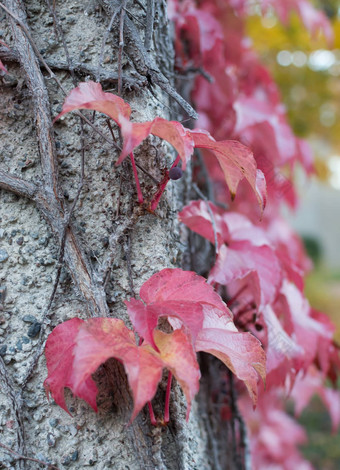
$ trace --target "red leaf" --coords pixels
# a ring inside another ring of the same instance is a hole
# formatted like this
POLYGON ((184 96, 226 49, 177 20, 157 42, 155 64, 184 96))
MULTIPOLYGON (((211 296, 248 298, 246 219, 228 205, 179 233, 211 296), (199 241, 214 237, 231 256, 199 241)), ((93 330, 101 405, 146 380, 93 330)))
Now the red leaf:
POLYGON ((134 409, 131 419, 132 421, 145 404, 153 398, 162 375, 162 361, 143 347, 136 346, 134 335, 132 331, 128 330, 123 321, 117 319, 105 318, 95 318, 89 320, 79 331, 77 342, 74 352, 73 375, 74 392, 77 394, 78 390, 82 385, 98 368, 103 363, 110 358, 115 358, 119 360, 123 363, 134 400, 134 409))
POLYGON ((101 85, 92 81, 80 83, 78 87, 74 88, 67 97, 65 101, 61 113, 53 120, 55 121, 65 114, 73 110, 80 109, 92 109, 103 113, 109 116, 118 124, 121 118, 121 117, 129 119, 131 112, 131 107, 123 99, 118 96, 111 93, 103 92, 101 85))
POLYGON ((223 220, 216 207, 213 203, 200 200, 192 201, 186 206, 183 209, 178 215, 179 220, 188 226, 192 230, 205 238, 214 244, 215 239, 211 215, 207 207, 208 203, 213 216, 215 225, 218 244, 220 246, 229 235, 228 228, 223 222, 223 220))
POLYGON ((240 380, 244 381, 255 406, 257 402, 257 388, 258 374, 265 381, 265 354, 260 342, 250 333, 244 333, 234 332, 219 328, 205 328, 199 334, 195 346, 197 352, 202 351, 207 352, 215 356, 221 360, 240 380))
POLYGON ((76 393, 72 373, 73 355, 76 339, 79 329, 85 322, 78 318, 74 318, 57 326, 49 336, 45 348, 46 361, 48 372, 48 377, 44 382, 45 389, 48 395, 51 394, 56 403, 66 411, 69 412, 66 406, 64 395, 64 388, 67 387, 71 389, 75 395, 87 401, 94 410, 97 411, 96 398, 97 388, 90 375, 79 387, 76 393))
POLYGON ((85 400, 97 411, 96 403, 97 387, 90 376, 109 358, 115 358, 123 363, 134 400, 134 406, 131 421, 135 418, 144 405, 154 397, 164 368, 170 369, 182 387, 188 403, 187 418, 189 415, 191 402, 198 390, 200 373, 195 353, 190 340, 183 330, 177 330, 169 335, 155 330, 154 339, 159 352, 155 351, 149 344, 137 346, 133 332, 127 329, 122 320, 107 318, 94 318, 85 322, 76 318, 57 326, 47 340, 45 351, 48 369, 48 377, 44 383, 47 393, 51 393, 57 404, 67 411, 64 396, 64 387, 70 388, 75 395, 85 400))
POLYGON ((153 331, 157 326, 158 318, 163 317, 176 317, 189 329, 194 341, 203 324, 205 311, 215 310, 217 316, 225 316, 232 323, 232 314, 212 287, 206 283, 205 279, 193 272, 176 269, 164 269, 154 275, 147 281, 143 285, 140 291, 140 296, 146 305, 139 301, 132 299, 126 303, 131 320, 139 335, 149 342, 154 345, 153 336, 153 331))
POLYGON ((122 152, 116 164, 121 163, 124 159, 130 153, 150 134, 154 135, 168 142, 176 149, 182 160, 182 168, 185 169, 194 149, 194 144, 189 131, 182 126, 178 121, 169 121, 160 117, 156 117, 153 121, 149 121, 142 123, 133 123, 126 119, 121 119, 120 123, 122 135, 124 139, 124 143, 122 152))
POLYGON ((280 266, 273 250, 268 246, 252 246, 248 241, 241 241, 239 242, 233 242, 230 246, 222 245, 219 252, 215 265, 211 271, 209 277, 209 282, 218 282, 219 284, 226 285, 237 279, 241 279, 253 272, 257 274, 259 282, 259 288, 254 284, 257 304, 266 305, 274 300, 281 281, 281 275, 280 266))
POLYGON ((139 334, 152 344, 158 345, 154 340, 153 335, 158 334, 156 329, 158 318, 162 316, 170 317, 169 322, 176 329, 183 324, 190 331, 194 345, 196 351, 205 351, 214 355, 224 362, 240 379, 244 380, 255 404, 257 397, 257 383, 258 373, 263 379, 265 374, 265 355, 260 343, 255 337, 247 333, 238 333, 232 319, 232 314, 212 287, 207 284, 205 279, 192 272, 183 271, 179 269, 165 269, 151 277, 148 281, 144 283, 140 291, 140 296, 145 303, 132 299, 126 303, 131 320, 139 334))
POLYGON ((201 130, 194 130, 191 133, 195 143, 195 148, 203 148, 212 151, 218 160, 224 174, 228 186, 230 190, 232 199, 235 197, 236 192, 239 182, 245 177, 254 191, 261 207, 263 210, 266 200, 264 192, 265 188, 263 181, 263 175, 257 172, 257 166, 253 155, 250 149, 239 142, 230 140, 216 142, 209 133, 201 130))
POLYGON ((124 141, 123 150, 116 164, 120 163, 150 134, 160 137, 170 143, 178 152, 183 162, 183 169, 185 169, 186 164, 193 152, 193 141, 188 131, 178 121, 170 121, 160 118, 156 118, 152 121, 148 121, 143 123, 133 123, 129 120, 131 112, 130 106, 120 97, 111 93, 104 93, 100 83, 90 82, 80 83, 78 87, 72 90, 66 99, 61 113, 56 117, 54 121, 58 119, 63 115, 75 109, 92 109, 105 114, 111 118, 120 126, 124 141))
POLYGON ((170 334, 166 334, 156 329, 154 333, 154 338, 157 348, 159 349, 161 358, 164 366, 172 372, 181 386, 185 395, 188 404, 186 417, 188 420, 192 401, 199 389, 199 383, 200 373, 198 364, 196 359, 196 355, 194 351, 190 340, 183 330, 176 330, 170 334))
POLYGON ((267 345, 266 352, 267 360, 266 364, 267 378, 267 388, 273 386, 284 385, 287 376, 291 377, 292 384, 301 365, 301 357, 303 353, 303 349, 287 334, 270 305, 268 305, 262 311, 267 330, 267 345))
POLYGON ((329 412, 332 423, 332 430, 334 433, 338 429, 340 422, 340 392, 336 390, 331 389, 324 386, 324 376, 317 370, 315 366, 311 366, 305 375, 295 382, 291 395, 295 403, 295 412, 298 417, 309 403, 311 399, 315 394, 319 395, 329 412))

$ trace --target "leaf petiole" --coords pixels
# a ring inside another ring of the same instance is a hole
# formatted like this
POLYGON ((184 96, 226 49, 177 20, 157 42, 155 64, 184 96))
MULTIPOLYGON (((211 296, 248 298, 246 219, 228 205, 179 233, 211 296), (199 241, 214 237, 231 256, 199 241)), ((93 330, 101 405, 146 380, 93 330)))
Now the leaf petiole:
POLYGON ((172 378, 172 373, 170 370, 168 374, 168 379, 166 393, 165 401, 164 418, 164 422, 167 423, 170 421, 169 411, 170 399, 171 388, 172 378))

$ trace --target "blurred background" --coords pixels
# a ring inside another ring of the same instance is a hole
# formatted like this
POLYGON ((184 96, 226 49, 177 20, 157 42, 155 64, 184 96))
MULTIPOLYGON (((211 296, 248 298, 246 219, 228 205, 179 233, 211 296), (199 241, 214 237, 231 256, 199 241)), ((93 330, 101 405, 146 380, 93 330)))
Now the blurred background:
MULTIPOLYGON (((290 122, 297 135, 308 140, 314 150, 316 165, 316 173, 308 182, 301 171, 296 173, 301 200, 299 207, 295 213, 286 210, 285 215, 303 238, 308 252, 314 263, 314 269, 306 280, 306 295, 313 307, 328 314, 337 326, 336 341, 340 345, 340 91, 340 0, 322 0, 311 2, 324 11, 332 23, 335 35, 335 42, 330 46, 323 37, 311 37, 295 14, 291 16, 289 24, 283 26, 269 9, 264 17, 255 4, 247 25, 248 33, 264 64, 269 68, 281 90, 283 102, 286 106, 290 122)), ((340 433, 332 435, 329 417, 319 400, 314 399, 310 408, 302 414, 300 421, 307 429, 310 443, 301 450, 317 469, 324 470, 340 469, 340 433)))

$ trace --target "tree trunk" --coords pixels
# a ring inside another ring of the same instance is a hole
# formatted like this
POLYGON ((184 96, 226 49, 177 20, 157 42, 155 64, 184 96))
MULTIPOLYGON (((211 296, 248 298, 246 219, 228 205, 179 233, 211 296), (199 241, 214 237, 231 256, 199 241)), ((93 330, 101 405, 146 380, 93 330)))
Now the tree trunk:
MULTIPOLYGON (((211 377, 218 382, 218 368, 213 360, 205 359, 200 396, 193 406, 189 422, 185 422, 186 404, 180 389, 174 384, 171 397, 171 423, 166 427, 152 426, 146 409, 129 425, 132 403, 123 367, 116 361, 110 360, 96 372, 95 379, 99 388, 97 415, 85 402, 74 398, 66 389, 66 401, 72 416, 47 399, 43 386, 47 373, 42 350, 47 336, 56 325, 72 317, 108 316, 121 318, 129 325, 124 300, 138 294, 140 286, 154 273, 166 267, 183 266, 185 235, 179 232, 177 212, 187 199, 190 189, 190 170, 182 181, 170 183, 154 216, 138 204, 131 164, 127 161, 115 167, 118 154, 105 118, 92 112, 84 112, 87 121, 73 113, 52 124, 51 120, 60 112, 65 95, 81 81, 89 79, 100 81, 108 91, 119 92, 132 107, 134 121, 146 121, 158 116, 180 120, 193 111, 172 88, 173 53, 164 0, 155 0, 154 31, 150 28, 152 2, 101 0, 55 2, 51 0, 6 0, 0 9, 1 33, 10 50, 0 44, 0 57, 10 72, 1 77, 0 210, 0 430, 0 468, 27 469, 47 468, 50 463, 58 468, 135 469, 196 469, 243 468, 243 464, 230 457, 233 449, 232 433, 223 434, 227 425, 212 420, 211 377)), ((136 160, 154 179, 141 170, 139 174, 146 201, 157 188, 155 181, 162 178, 161 168, 169 167, 175 156, 158 138, 148 138, 136 153, 136 160)), ((156 416, 161 417, 166 383, 162 383, 154 401, 156 416)), ((118 130, 113 130, 119 146, 118 130)))

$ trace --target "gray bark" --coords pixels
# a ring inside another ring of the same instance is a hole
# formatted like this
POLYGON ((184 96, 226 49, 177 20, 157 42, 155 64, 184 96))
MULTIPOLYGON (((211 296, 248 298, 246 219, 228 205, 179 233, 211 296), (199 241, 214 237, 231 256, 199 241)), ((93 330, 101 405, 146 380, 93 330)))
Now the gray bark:
MULTIPOLYGON (((181 266, 185 238, 178 227, 177 213, 189 193, 190 170, 181 183, 171 181, 155 216, 138 207, 130 162, 114 167, 119 152, 109 142, 111 137, 104 117, 88 112, 83 114, 101 131, 102 136, 75 114, 65 116, 52 127, 51 119, 60 111, 64 98, 62 90, 42 65, 43 57, 67 93, 74 87, 71 70, 77 81, 98 78, 116 93, 121 62, 123 95, 133 108, 133 120, 144 121, 160 116, 180 119, 179 104, 189 113, 194 114, 171 86, 173 53, 163 0, 155 0, 155 17, 153 34, 148 30, 146 41, 148 56, 140 53, 144 40, 145 13, 139 2, 128 1, 125 13, 125 37, 123 53, 119 60, 119 13, 107 38, 103 55, 101 48, 111 17, 121 2, 107 0, 83 2, 75 0, 56 2, 54 18, 49 7, 53 2, 34 0, 6 0, 5 5, 26 26, 27 32, 0 7, 0 26, 2 38, 12 49, 0 48, 0 56, 8 66, 9 74, 0 78, 1 107, 0 130, 0 468, 44 469, 43 462, 62 468, 83 469, 89 467, 99 469, 204 469, 229 467, 221 455, 227 455, 223 436, 218 440, 214 434, 224 429, 211 426, 211 410, 207 406, 212 392, 206 378, 199 399, 194 403, 189 422, 185 421, 186 404, 180 389, 174 385, 171 400, 171 422, 168 427, 152 427, 146 410, 142 411, 133 424, 128 425, 132 403, 123 368, 114 359, 101 367, 95 376, 99 389, 97 415, 85 403, 65 391, 71 417, 53 402, 48 402, 43 386, 47 373, 44 357, 40 355, 46 337, 57 324, 73 317, 106 316, 121 318, 129 325, 124 300, 138 293, 140 286, 153 274, 163 268, 181 266), (85 178, 72 215, 68 215, 78 193, 82 153, 85 158, 85 178), (102 54, 103 66, 97 68, 102 54)), ((168 167, 174 157, 170 149, 157 138, 149 138, 136 152, 136 160, 157 179, 161 179, 161 168, 168 167)), ((156 190, 154 181, 140 171, 144 195, 149 196, 156 190)), ((165 386, 162 382, 154 402, 156 415, 162 416, 165 386)))

